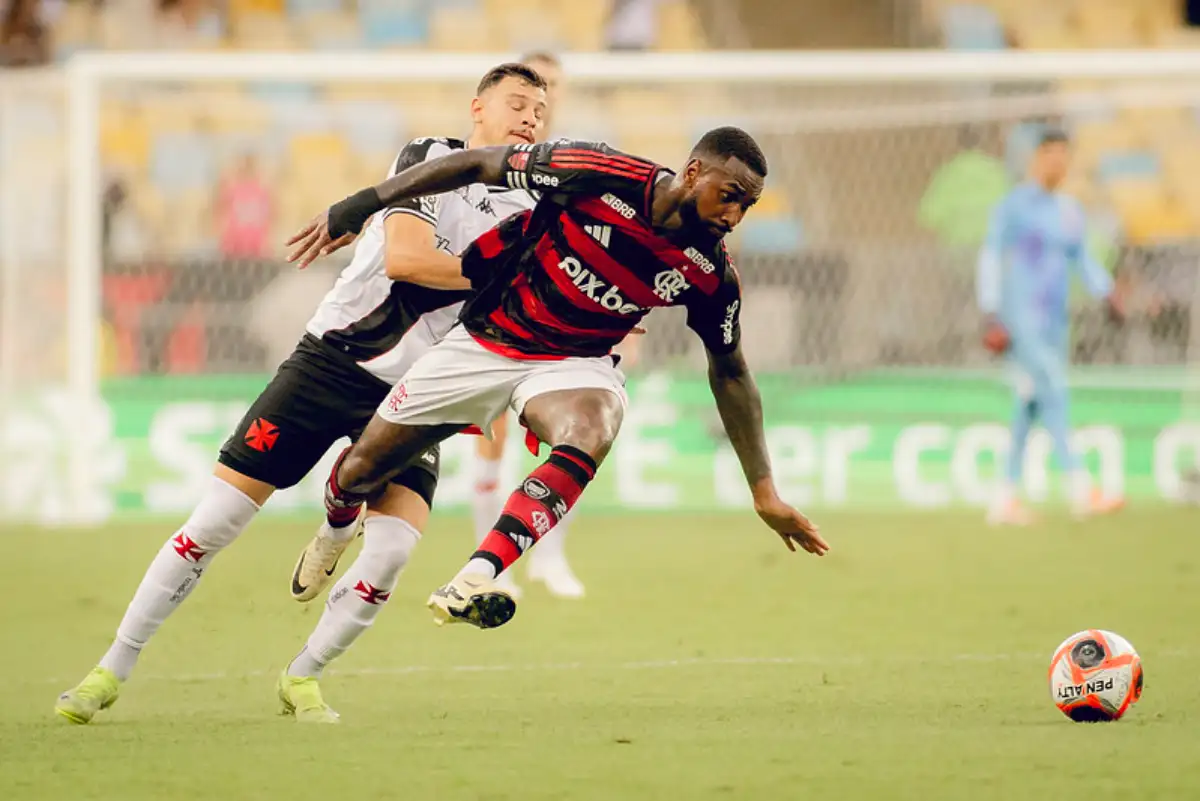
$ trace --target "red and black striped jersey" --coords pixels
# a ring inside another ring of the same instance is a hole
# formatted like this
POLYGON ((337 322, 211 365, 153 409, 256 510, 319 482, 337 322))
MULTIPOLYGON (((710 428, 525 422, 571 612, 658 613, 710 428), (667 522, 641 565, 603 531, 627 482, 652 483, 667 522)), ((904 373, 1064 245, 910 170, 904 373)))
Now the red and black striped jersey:
POLYGON ((722 242, 712 247, 681 247, 653 231, 650 206, 655 183, 672 175, 666 168, 597 143, 562 141, 511 147, 506 158, 505 180, 509 187, 542 191, 541 199, 533 211, 516 214, 476 240, 463 254, 463 271, 477 291, 462 312, 463 325, 486 347, 515 358, 554 358, 602 356, 609 353, 652 308, 682 304, 688 311, 687 322, 712 353, 728 353, 738 346, 740 295, 739 279, 722 242))

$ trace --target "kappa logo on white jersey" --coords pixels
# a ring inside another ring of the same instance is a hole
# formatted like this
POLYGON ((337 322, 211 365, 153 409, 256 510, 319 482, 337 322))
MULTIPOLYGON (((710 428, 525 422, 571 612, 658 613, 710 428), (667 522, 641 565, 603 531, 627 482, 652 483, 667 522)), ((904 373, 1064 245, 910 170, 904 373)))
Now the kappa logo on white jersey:
POLYGON ((721 326, 723 337, 723 344, 732 344, 734 320, 740 305, 740 300, 734 300, 727 308, 724 320, 721 326))
POLYGON ((656 274, 654 281, 654 292, 656 296, 668 302, 673 302, 679 294, 690 287, 684 276, 677 268, 656 274))
POLYGON ((436 196, 423 196, 418 200, 421 213, 430 218, 436 220, 438 216, 438 201, 436 196))
POLYGON ((611 227, 607 225, 585 225, 583 229, 605 248, 609 247, 611 232, 611 227))
POLYGON ((608 205, 625 219, 631 219, 635 216, 636 212, 634 208, 611 193, 607 193, 601 198, 604 203, 608 205))
POLYGON ((630 315, 641 311, 639 306, 626 300, 615 286, 609 284, 585 267, 576 258, 567 256, 558 263, 558 267, 571 279, 573 284, 588 298, 606 310, 623 315, 630 315))
POLYGON ((683 253, 706 274, 712 274, 715 270, 715 265, 694 247, 688 247, 683 253))

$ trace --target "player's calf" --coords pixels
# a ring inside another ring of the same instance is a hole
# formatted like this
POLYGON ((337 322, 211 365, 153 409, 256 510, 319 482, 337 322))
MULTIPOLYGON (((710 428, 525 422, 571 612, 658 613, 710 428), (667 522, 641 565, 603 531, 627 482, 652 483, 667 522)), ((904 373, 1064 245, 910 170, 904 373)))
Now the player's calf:
POLYGON ((533 471, 509 497, 497 522, 456 578, 432 594, 428 603, 439 623, 465 621, 486 629, 504 624, 515 614, 515 601, 494 585, 494 580, 566 516, 595 475, 598 465, 610 449, 621 422, 623 407, 620 397, 604 389, 554 391, 534 398, 526 404, 523 416, 528 427, 542 440, 553 444, 549 459, 533 471))
POLYGON ((88 723, 97 712, 109 707, 116 701, 119 684, 130 676, 143 649, 165 620, 194 590, 216 554, 232 543, 258 512, 259 504, 241 489, 231 483, 219 472, 210 480, 204 496, 184 525, 165 543, 152 561, 118 627, 116 638, 96 668, 78 685, 60 696, 56 705, 57 714, 76 723, 88 723))

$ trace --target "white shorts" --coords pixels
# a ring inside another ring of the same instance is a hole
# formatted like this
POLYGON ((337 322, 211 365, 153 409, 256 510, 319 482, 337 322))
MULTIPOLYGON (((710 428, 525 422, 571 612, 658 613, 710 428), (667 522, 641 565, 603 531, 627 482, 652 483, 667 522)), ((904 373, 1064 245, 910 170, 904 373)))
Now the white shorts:
POLYGON ((420 357, 379 406, 377 414, 388 422, 419 425, 431 425, 453 423, 478 426, 490 438, 490 423, 510 406, 519 416, 532 398, 553 391, 592 388, 608 390, 620 399, 623 408, 628 405, 624 376, 609 357, 569 358, 558 360, 521 360, 494 353, 478 343, 462 325, 455 325, 446 336, 420 357))

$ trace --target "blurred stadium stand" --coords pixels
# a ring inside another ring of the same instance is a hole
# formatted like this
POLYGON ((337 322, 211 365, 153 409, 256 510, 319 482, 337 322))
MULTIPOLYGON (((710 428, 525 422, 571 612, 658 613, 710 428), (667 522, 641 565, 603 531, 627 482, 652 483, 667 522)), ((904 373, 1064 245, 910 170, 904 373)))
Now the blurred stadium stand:
MULTIPOLYGON (((575 96, 565 104, 559 134, 601 139, 673 165, 706 126, 737 121, 739 110, 778 109, 781 122, 760 133, 772 164, 771 188, 733 241, 748 281, 772 306, 764 320, 795 319, 794 347, 756 347, 767 367, 837 364, 846 369, 883 363, 960 365, 977 358, 970 283, 971 248, 946 247, 921 220, 934 172, 970 153, 1006 162, 1010 175, 1022 165, 1031 129, 1010 116, 960 124, 941 119, 895 126, 870 117, 872 107, 964 100, 961 92, 925 86, 838 86, 692 90, 687 96, 645 85, 575 96), (922 285, 886 302, 867 268, 889 260, 923 272, 922 285), (838 330, 875 331, 878 337, 839 338, 838 330), (823 115, 834 121, 823 128, 810 123, 823 115)), ((383 81, 373 85, 272 85, 138 86, 105 94, 100 148, 112 184, 105 288, 112 372, 244 371, 269 369, 275 348, 238 319, 279 273, 278 250, 233 257, 222 236, 222 197, 253 196, 257 184, 274 189, 264 241, 277 244, 309 214, 343 192, 379 179, 402 142, 419 135, 453 135, 467 127, 463 86, 403 87, 383 81), (250 174, 235 169, 249 153, 257 162, 250 174)), ((106 3, 67 2, 47 21, 55 59, 88 49, 311 50, 595 50, 607 47, 613 17, 628 11, 621 0, 229 0, 221 14, 205 0, 110 0, 106 3)), ((865 48, 938 44, 957 49, 1193 46, 1200 38, 1183 27, 1181 11, 1172 0, 976 0, 803 0, 648 1, 639 18, 649 48, 696 51, 712 47, 865 48)), ((1196 109, 1182 106, 1132 112, 1102 107, 1065 119, 1077 139, 1079 169, 1071 188, 1101 216, 1110 211, 1121 241, 1135 247, 1165 247, 1200 233, 1200 186, 1189 179, 1200 166, 1200 134, 1196 109)), ((669 346, 651 360, 698 359, 678 321, 667 320, 669 346)), ((981 87, 985 96, 1085 92, 1097 87, 1066 83, 1058 86, 981 87)), ((61 116, 47 112, 36 144, 42 153, 63 152, 61 116)), ((756 336, 769 344, 782 329, 767 327, 756 336)))

